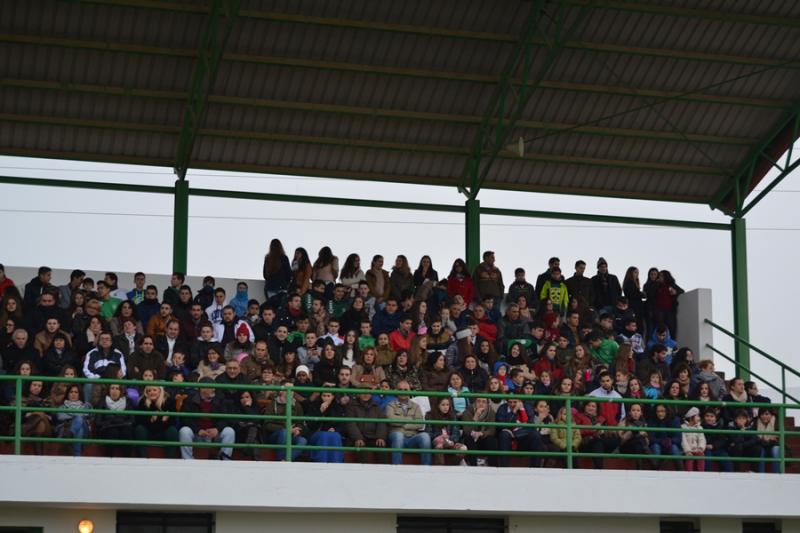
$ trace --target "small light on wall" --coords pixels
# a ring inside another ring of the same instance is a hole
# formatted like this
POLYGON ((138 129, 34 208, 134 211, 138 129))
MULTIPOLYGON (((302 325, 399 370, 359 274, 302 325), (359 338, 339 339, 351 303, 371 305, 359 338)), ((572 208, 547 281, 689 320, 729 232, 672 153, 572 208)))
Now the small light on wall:
POLYGON ((92 521, 87 519, 83 519, 78 523, 77 528, 79 533, 92 533, 94 529, 94 525, 92 521))

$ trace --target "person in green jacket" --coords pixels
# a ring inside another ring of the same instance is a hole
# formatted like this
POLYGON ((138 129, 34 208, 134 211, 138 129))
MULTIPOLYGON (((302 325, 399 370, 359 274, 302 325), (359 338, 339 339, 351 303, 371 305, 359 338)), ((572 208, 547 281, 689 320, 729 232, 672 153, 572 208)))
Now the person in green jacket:
POLYGON ((586 342, 588 345, 590 354, 599 362, 607 366, 613 362, 619 349, 618 343, 611 339, 603 338, 595 331, 591 331, 586 337, 586 342))

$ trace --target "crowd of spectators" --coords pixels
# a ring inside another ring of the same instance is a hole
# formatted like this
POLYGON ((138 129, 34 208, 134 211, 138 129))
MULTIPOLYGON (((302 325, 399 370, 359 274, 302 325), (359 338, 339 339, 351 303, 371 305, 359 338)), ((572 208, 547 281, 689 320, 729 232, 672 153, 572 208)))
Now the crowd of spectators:
MULTIPOLYGON (((678 345, 677 317, 680 288, 669 271, 650 268, 643 286, 636 267, 628 268, 621 283, 600 257, 595 276, 586 275, 586 262, 578 260, 570 277, 563 275, 557 257, 530 283, 523 268, 515 268, 513 282, 506 285, 492 251, 484 252, 482 261, 472 272, 461 258, 455 260, 448 274, 440 277, 427 254, 413 270, 405 256, 397 256, 390 271, 384 270, 384 258, 376 254, 365 271, 357 254, 348 255, 342 266, 329 247, 322 248, 314 262, 302 247, 289 259, 280 241, 274 238, 263 261, 264 294, 254 299, 243 280, 231 296, 208 275, 194 292, 177 271, 162 293, 141 272, 134 274, 132 289, 121 289, 115 272, 95 281, 75 269, 65 285, 53 286, 51 269, 41 266, 36 277, 19 289, 0 266, 0 353, 4 373, 60 377, 63 381, 24 381, 21 403, 29 407, 63 406, 55 416, 32 410, 23 414, 23 437, 97 437, 102 439, 179 442, 181 447, 167 447, 166 455, 193 459, 193 441, 283 444, 289 437, 283 421, 233 418, 237 414, 283 416, 290 404, 293 417, 314 416, 331 421, 295 422, 290 431, 293 444, 327 447, 309 452, 294 447, 294 459, 341 463, 346 455, 335 447, 416 449, 423 465, 443 457, 423 450, 451 449, 462 464, 507 466, 511 458, 502 454, 457 454, 464 450, 622 452, 648 455, 638 467, 660 468, 664 456, 682 456, 678 464, 687 470, 734 470, 730 457, 750 457, 764 471, 763 457, 779 457, 778 438, 763 432, 775 431, 777 418, 754 383, 735 379, 726 384, 715 372, 712 360, 696 361, 692 349, 678 345), (175 387, 73 384, 74 377, 171 381, 175 387), (287 388, 277 393, 260 389, 215 389, 202 383, 282 385, 287 388), (691 400, 690 405, 597 402, 597 398, 691 400), (573 422, 592 429, 534 428, 519 424, 564 424, 569 395, 573 422), (765 403, 759 410, 710 407, 703 404, 713 400, 765 403), (223 417, 173 417, 160 412, 229 414, 223 417), (300 384, 329 388, 331 392, 313 393, 291 390, 300 384), (702 434, 690 429, 737 429, 737 434, 702 434), (504 396, 465 398, 463 392, 487 392, 504 396), (450 392, 449 396, 414 395, 414 391, 450 392), (102 414, 69 413, 87 407, 103 410, 102 414), (536 394, 548 397, 532 403, 518 394, 536 394), (129 410, 152 411, 150 416, 127 414, 129 410), (373 390, 362 395, 347 391, 354 388, 373 390), (341 416, 365 421, 338 422, 341 416)), ((15 403, 14 382, 6 382, 0 392, 1 404, 15 403)), ((107 455, 130 455, 131 448, 106 445, 107 455)), ((0 431, 13 435, 12 418, 0 419, 0 431)), ((220 447, 219 458, 232 459, 234 447, 220 447)), ((254 446, 242 452, 257 460, 259 453, 254 446)), ((390 454, 391 463, 401 463, 401 452, 390 454)), ((534 455, 530 466, 540 466, 546 461, 534 455)), ((136 446, 137 454, 148 456, 147 446, 136 446)), ((594 468, 603 468, 603 459, 592 458, 594 468)), ((81 455, 81 444, 74 443, 71 453, 81 455)))

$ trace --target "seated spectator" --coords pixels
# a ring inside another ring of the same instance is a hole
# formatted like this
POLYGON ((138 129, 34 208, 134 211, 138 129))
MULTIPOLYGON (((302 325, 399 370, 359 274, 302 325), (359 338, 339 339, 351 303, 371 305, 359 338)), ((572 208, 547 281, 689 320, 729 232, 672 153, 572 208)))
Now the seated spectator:
POLYGON ((339 320, 335 318, 331 318, 328 323, 327 329, 325 333, 320 336, 320 341, 329 341, 334 344, 335 347, 341 346, 344 342, 344 338, 340 332, 340 324, 339 320))
POLYGON ((408 352, 402 351, 396 355, 393 363, 388 368, 387 376, 391 384, 392 389, 397 389, 397 385, 402 381, 408 382, 412 390, 419 390, 423 388, 416 368, 409 363, 408 352))
POLYGON ((253 354, 254 345, 249 336, 250 331, 246 325, 243 322, 237 329, 235 339, 225 346, 224 355, 224 360, 229 361, 235 358, 239 359, 242 353, 243 353, 249 356, 253 354))
POLYGON ((379 335, 383 333, 389 334, 397 329, 400 325, 401 313, 398 309, 398 304, 395 298, 390 297, 386 302, 385 307, 375 313, 372 324, 372 330, 375 335, 379 335))
MULTIPOLYGON (((231 417, 231 426, 235 433, 235 442, 247 444, 251 445, 259 443, 260 425, 255 419, 244 419, 231 417)), ((229 408, 232 415, 243 415, 256 416, 260 414, 260 410, 252 392, 248 390, 240 390, 238 400, 230 401, 229 408)), ((259 460, 259 449, 251 447, 242 449, 243 454, 254 460, 259 460)))
POLYGON ((651 352, 650 356, 638 361, 636 365, 636 374, 643 383, 648 383, 650 375, 655 372, 660 374, 662 381, 666 381, 671 380, 670 367, 667 358, 668 352, 666 346, 659 344, 651 346, 651 352))
MULTIPOLYGON (((426 430, 430 438, 432 448, 439 450, 467 450, 466 445, 460 442, 461 436, 461 430, 460 426, 454 423, 456 420, 456 414, 453 408, 451 397, 440 397, 432 401, 431 409, 425 416, 426 421, 429 421, 426 425, 426 430), (430 421, 452 422, 449 424, 439 424, 433 423, 430 421)), ((444 456, 441 454, 437 454, 435 460, 437 464, 444 464, 444 456)), ((463 455, 458 455, 461 466, 466 466, 467 463, 463 455)))
MULTIPOLYGON (((495 429, 493 425, 482 426, 478 424, 463 426, 462 441, 467 448, 471 450, 493 451, 498 448, 495 429)), ((478 422, 492 424, 495 420, 495 412, 486 398, 474 398, 472 402, 461 415, 460 419, 464 422, 478 422)), ((466 463, 472 466, 497 466, 497 456, 491 454, 488 458, 470 454, 465 457, 466 463)))
MULTIPOLYGON (((285 445, 287 441, 286 425, 282 420, 272 419, 264 422, 264 442, 270 444, 285 445)), ((273 402, 269 404, 264 414, 274 416, 285 417, 287 409, 287 390, 281 390, 273 402)), ((305 431, 305 423, 294 419, 291 430, 291 443, 295 446, 304 446, 308 442, 304 435, 305 431)), ((291 412, 293 418, 303 416, 303 409, 299 402, 292 401, 291 412)), ((285 448, 276 448, 276 456, 277 460, 284 460, 286 452, 285 448)), ((296 460, 304 451, 293 447, 292 452, 292 460, 296 460)), ((292 387, 292 382, 288 380, 283 380, 280 386, 292 387)))
MULTIPOLYGON (((707 359, 699 362, 698 365, 699 372, 692 378, 692 390, 695 392, 701 383, 708 383, 710 391, 710 396, 717 400, 727 393, 724 381, 715 373, 715 367, 713 361, 707 359)), ((694 394, 690 391, 690 395, 694 394)))
POLYGON ((698 430, 702 429, 699 408, 693 407, 686 412, 682 426, 683 431, 682 436, 682 445, 683 453, 687 458, 684 463, 686 471, 705 471, 705 459, 693 459, 696 457, 705 457, 706 445, 706 438, 704 433, 698 432, 690 432, 686 430, 698 430))
MULTIPOLYGON (((235 385, 246 385, 250 383, 246 375, 241 372, 241 366, 238 360, 233 359, 225 363, 225 372, 216 377, 213 381, 220 384, 235 385)), ((240 404, 240 399, 243 389, 231 389, 226 388, 222 389, 215 389, 215 395, 218 396, 229 405, 235 405, 240 404)))
POLYGON ((358 340, 356 332, 353 329, 345 333, 344 342, 337 347, 338 356, 342 365, 351 368, 360 360, 360 351, 358 345, 358 340))
MULTIPOLYGON (((728 393, 721 398, 721 401, 732 403, 744 403, 749 402, 749 397, 745 388, 744 379, 736 377, 730 380, 729 385, 728 393)), ((725 420, 732 421, 735 413, 740 407, 731 406, 724 409, 723 414, 725 420)))
POLYGON ((177 320, 173 313, 173 309, 172 305, 166 302, 161 302, 158 313, 152 316, 147 324, 145 332, 149 335, 155 337, 159 335, 164 335, 166 331, 167 323, 172 320, 177 320))
POLYGON ((640 333, 637 332, 637 319, 633 317, 629 317, 624 320, 623 330, 617 335, 617 341, 621 344, 629 344, 636 359, 641 359, 645 351, 644 341, 640 333))
POLYGON ((252 329, 254 333, 255 340, 266 340, 273 334, 277 325, 275 321, 276 317, 275 309, 265 304, 260 308, 260 320, 253 324, 252 329))
POLYGON ((463 386, 474 392, 485 391, 488 383, 489 376, 486 370, 479 364, 477 356, 469 354, 465 357, 463 366, 459 371, 463 382, 463 386))
POLYGON ((662 394, 663 385, 661 373, 657 371, 654 371, 650 373, 647 383, 644 387, 644 397, 651 399, 657 399, 661 398, 662 394))
POLYGON ((429 355, 427 360, 421 373, 421 380, 422 390, 427 391, 445 391, 448 385, 450 373, 445 361, 445 355, 439 352, 434 352, 429 355))
POLYGON ((235 296, 229 301, 229 305, 233 308, 237 317, 243 319, 247 317, 247 311, 249 299, 248 290, 249 288, 247 283, 243 281, 239 281, 237 284, 237 288, 235 296))
MULTIPOLYGON (((22 416, 22 422, 21 435, 24 437, 51 437, 53 433, 53 425, 49 414, 41 411, 25 411, 22 416)), ((22 406, 30 408, 45 408, 54 406, 43 396, 44 383, 40 381, 30 381, 23 383, 23 394, 20 402, 22 406)), ((42 442, 38 442, 34 444, 37 454, 42 455, 44 447, 42 442)))
MULTIPOLYGON (((247 378, 251 382, 261 377, 263 370, 268 367, 273 368, 274 365, 269 357, 267 346, 267 342, 263 340, 257 340, 254 345, 252 354, 243 358, 240 362, 242 372, 247 378)), ((301 359, 300 363, 305 364, 301 359)))
MULTIPOLYGON (((136 305, 136 315, 145 330, 151 318, 160 313, 160 304, 158 298, 158 291, 156 285, 148 285, 145 290, 144 295, 144 299, 136 305)), ((98 313, 99 311, 99 303, 98 305, 98 313)))
POLYGON ((649 340, 648 340, 646 348, 650 350, 657 344, 662 345, 667 352, 666 360, 667 364, 671 364, 673 352, 677 349, 677 343, 671 338, 669 329, 665 325, 660 325, 655 328, 649 340))
POLYGON ((153 370, 156 380, 164 380, 166 369, 165 359, 164 355, 155 350, 155 346, 153 338, 149 336, 144 336, 137 348, 127 361, 128 378, 133 379, 141 379, 144 370, 148 369, 153 370))
MULTIPOLYGON (((193 459, 193 451, 192 442, 220 442, 224 444, 233 444, 235 440, 235 433, 229 421, 223 418, 201 417, 182 417, 183 426, 179 429, 179 439, 182 444, 181 449, 181 455, 183 459, 193 459)), ((183 404, 182 411, 186 413, 201 413, 222 414, 227 412, 224 399, 216 394, 215 388, 201 387, 196 394, 188 398, 183 404)), ((232 460, 233 447, 221 447, 217 455, 221 460, 232 460)), ((211 378, 201 378, 198 383, 212 383, 211 378)))
POLYGON ((570 436, 566 428, 567 418, 567 411, 566 407, 562 407, 558 410, 554 423, 562 425, 562 427, 558 427, 551 430, 550 435, 550 441, 555 451, 565 452, 570 447, 577 452, 580 446, 582 437, 579 429, 572 429, 572 433, 570 436))
MULTIPOLYGON (((583 412, 575 412, 574 419, 576 425, 589 426, 596 426, 598 429, 581 429, 581 443, 578 450, 585 453, 610 453, 616 450, 619 446, 621 442, 618 432, 606 429, 608 426, 604 417, 598 414, 598 402, 591 400, 583 403, 583 412)), ((603 469, 603 458, 599 457, 593 457, 592 462, 595 469, 603 469)))
POLYGON ((63 330, 58 317, 50 317, 45 322, 45 327, 34 336, 34 349, 42 356, 52 343, 53 339, 56 334, 62 334, 68 341, 68 343, 71 347, 71 341, 68 332, 63 330))
POLYGON ((79 366, 79 359, 75 353, 67 343, 67 337, 61 333, 57 333, 53 338, 52 344, 44 354, 41 361, 41 371, 48 376, 58 376, 63 368, 68 365, 75 367, 79 366))
MULTIPOLYGON (((608 426, 617 426, 625 417, 625 408, 624 404, 606 401, 599 404, 598 411, 605 421, 608 426)), ((610 398, 621 399, 622 397, 613 387, 613 381, 611 375, 607 372, 601 372, 598 377, 600 386, 589 393, 588 396, 603 398, 610 398)))
MULTIPOLYGON (((106 411, 106 413, 94 415, 94 422, 98 438, 108 440, 133 440, 133 432, 134 416, 126 412, 135 409, 135 405, 127 398, 123 386, 119 384, 109 384, 106 393, 93 408, 106 411)), ((105 447, 107 456, 111 457, 118 456, 129 456, 129 446, 108 444, 105 447)))
POLYGON ((548 372, 553 380, 559 380, 563 374, 563 370, 556 357, 557 349, 557 344, 548 344, 539 353, 539 358, 533 365, 533 371, 535 375, 541 376, 542 372, 548 372))
MULTIPOLYGON (((83 372, 85 377, 91 379, 98 379, 103 375, 107 366, 111 364, 119 365, 120 369, 117 377, 122 378, 127 374, 127 369, 125 359, 121 352, 112 347, 112 335, 108 332, 104 332, 99 335, 98 347, 87 353, 84 361, 83 372)), ((87 383, 84 387, 85 397, 91 397, 91 385, 87 383)))
POLYGON ((376 365, 376 349, 368 346, 361 354, 360 362, 352 368, 351 381, 353 387, 360 388, 376 388, 386 377, 385 373, 382 367, 376 365))
MULTIPOLYGON (((706 448, 705 453, 706 461, 705 468, 706 472, 714 470, 713 465, 717 464, 722 472, 733 472, 733 467, 732 462, 728 460, 714 461, 708 460, 709 457, 724 458, 729 457, 729 441, 726 434, 708 433, 706 436, 706 448)), ((714 408, 706 408, 703 413, 703 422, 702 427, 707 430, 723 430, 727 428, 718 420, 718 411, 714 408)))
POLYGON ((391 347, 388 334, 386 333, 382 333, 377 336, 376 345, 377 364, 380 366, 387 366, 393 363, 396 356, 396 352, 391 347))
POLYGON ((391 348, 396 352, 403 350, 410 350, 411 346, 411 343, 415 336, 414 332, 411 330, 413 321, 410 315, 403 315, 400 319, 398 328, 390 333, 389 337, 391 348))
MULTIPOLYGON (((419 405, 411 400, 409 395, 399 395, 386 406, 386 416, 388 420, 390 448, 405 449, 411 448, 427 450, 431 448, 431 442, 430 435, 424 431, 425 427, 422 411, 419 405), (403 419, 411 419, 415 422, 407 422, 403 419)), ((401 379, 394 388, 399 391, 410 391, 412 386, 406 381, 401 379)), ((431 465, 431 453, 420 453, 420 464, 425 465, 431 465)), ((391 464, 402 464, 402 452, 392 452, 391 464)))
MULTIPOLYGON (((621 442, 620 447, 620 451, 627 454, 644 455, 650 454, 650 446, 649 435, 647 431, 647 426, 644 416, 644 410, 641 404, 629 404, 628 414, 623 420, 620 426, 622 429, 620 436, 621 442)), ((645 463, 642 458, 636 459, 637 469, 641 469, 645 463)))
MULTIPOLYGON (((516 451, 539 452, 544 451, 544 445, 539 434, 535 428, 520 425, 527 424, 533 420, 534 416, 530 408, 525 405, 523 401, 514 396, 510 396, 505 403, 499 406, 495 415, 496 422, 508 423, 509 426, 497 427, 499 448, 500 451, 511 451, 516 443, 516 451)), ((540 456, 530 456, 530 466, 534 467, 541 466, 542 460, 540 456)), ((499 466, 506 467, 510 465, 510 456, 503 455, 499 457, 499 466)))
POLYGON ((754 426, 752 425, 748 411, 745 409, 739 409, 734 412, 733 420, 728 424, 728 429, 737 431, 737 434, 728 434, 728 456, 738 458, 760 458, 762 453, 762 447, 754 426))
MULTIPOLYGON (((81 394, 81 388, 78 384, 68 385, 66 392, 66 396, 62 404, 54 407, 60 407, 66 410, 55 413, 56 428, 55 428, 56 436, 60 438, 77 439, 83 439, 90 437, 90 430, 88 421, 89 415, 84 413, 71 413, 70 410, 91 409, 91 405, 83 401, 81 394)), ((72 444, 73 456, 77 457, 81 455, 82 445, 79 441, 72 444)))
POLYGON ((348 296, 348 292, 345 286, 341 284, 336 284, 333 289, 333 296, 327 303, 327 310, 330 317, 333 318, 340 319, 350 307, 350 300, 348 296))
POLYGON ((222 323, 223 317, 222 317, 225 306, 226 292, 223 288, 219 287, 214 290, 214 298, 213 303, 208 306, 205 310, 207 316, 212 325, 216 326, 222 323))
POLYGON ((135 333, 142 335, 144 334, 144 325, 138 320, 134 303, 128 300, 123 300, 119 305, 113 317, 109 320, 109 324, 112 334, 116 336, 121 334, 123 331, 123 325, 125 321, 129 320, 133 322, 135 327, 135 333))
MULTIPOLYGON (((134 431, 135 439, 139 441, 153 441, 178 442, 178 431, 173 417, 169 415, 163 415, 162 412, 174 412, 176 409, 174 401, 168 397, 163 387, 157 386, 146 386, 142 397, 139 402, 138 411, 152 411, 153 415, 136 415, 134 431)), ((177 448, 173 446, 166 446, 165 451, 167 458, 177 458, 177 448)), ((148 457, 147 446, 139 446, 138 452, 140 457, 148 457)))
POLYGON ((530 328, 532 324, 520 318, 519 307, 515 304, 510 304, 506 310, 506 315, 498 322, 498 345, 497 349, 502 353, 506 351, 511 344, 515 342, 519 342, 529 346, 532 340, 530 328))
POLYGON ((212 344, 206 349, 206 353, 198 365, 195 371, 199 379, 206 378, 213 380, 225 371, 225 365, 221 355, 221 347, 217 344, 212 344))
POLYGON ((116 334, 113 338, 113 346, 117 349, 127 358, 132 355, 141 341, 143 334, 137 333, 134 321, 130 319, 122 320, 121 333, 116 334))
POLYGON ((222 322, 214 324, 215 340, 225 346, 236 339, 237 333, 242 327, 246 328, 250 342, 252 342, 256 339, 248 323, 244 320, 240 319, 236 316, 234 308, 228 305, 223 308, 222 315, 222 322))
POLYGON ((378 419, 385 418, 385 412, 374 401, 370 393, 363 393, 356 396, 346 407, 345 416, 349 418, 364 419, 357 422, 352 421, 345 424, 345 433, 349 442, 357 448, 372 447, 382 448, 386 446, 388 435, 388 427, 386 423, 370 421, 365 419, 378 419))
POLYGON ((29 333, 24 329, 21 328, 14 331, 12 335, 12 343, 2 349, 2 358, 3 368, 6 373, 13 373, 15 369, 21 361, 34 361, 39 358, 39 354, 29 343, 29 333))
POLYGON ((314 386, 321 386, 326 383, 336 383, 341 364, 332 342, 327 342, 323 344, 321 360, 315 366, 313 377, 314 386))
MULTIPOLYGON (((664 387, 664 399, 672 401, 689 401, 688 395, 684 393, 679 381, 673 380, 664 387)), ((679 419, 683 419, 685 414, 688 409, 688 405, 669 405, 667 408, 669 415, 676 417, 679 419)))
POLYGON ((585 341, 588 347, 589 352, 597 363, 608 366, 615 360, 619 347, 616 341, 609 338, 604 338, 597 331, 592 331, 586 336, 585 341))
MULTIPOLYGON (((779 435, 768 434, 777 431, 776 418, 768 407, 760 407, 758 411, 758 416, 754 422, 761 448, 760 455, 761 458, 774 459, 771 463, 771 469, 773 473, 780 473, 781 466, 779 460, 780 456, 779 435)), ((766 461, 759 461, 759 473, 765 473, 766 469, 766 461)))
MULTIPOLYGON (((307 430, 310 435, 309 442, 312 446, 336 447, 341 448, 343 444, 344 423, 336 420, 325 420, 321 421, 308 421, 307 430)), ((336 401, 334 392, 321 392, 318 400, 311 402, 307 416, 329 418, 341 418, 345 416, 345 407, 336 401)), ((313 462, 330 463, 344 463, 344 452, 340 449, 331 448, 310 451, 310 456, 313 462)))
POLYGON ((452 408, 456 415, 459 416, 464 412, 470 402, 469 400, 461 395, 464 393, 469 393, 470 389, 465 386, 461 374, 453 370, 449 375, 447 390, 451 395, 452 399, 452 408))

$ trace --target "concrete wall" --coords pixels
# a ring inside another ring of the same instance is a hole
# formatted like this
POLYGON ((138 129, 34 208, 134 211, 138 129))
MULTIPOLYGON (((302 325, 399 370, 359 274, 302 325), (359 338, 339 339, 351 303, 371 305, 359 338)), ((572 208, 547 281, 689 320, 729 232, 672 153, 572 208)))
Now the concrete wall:
POLYGON ((679 334, 679 347, 688 346, 696 355, 696 360, 713 359, 714 353, 705 344, 713 344, 713 328, 703 321, 707 318, 713 320, 712 293, 710 289, 695 289, 682 294, 679 298, 678 328, 679 334))
POLYGON ((564 515, 576 517, 621 516, 698 516, 765 518, 778 517, 800 519, 796 496, 800 490, 800 476, 789 475, 593 470, 479 468, 258 462, 236 462, 16 456, 0 456, 0 471, 5 482, 0 483, 0 504, 63 506, 85 505, 103 508, 168 509, 208 512, 212 511, 322 513, 343 511, 414 515, 437 514, 564 515), (111 485, 108 480, 126 480, 111 485))
MULTIPOLYGON (((84 508, 80 506, 69 508, 51 508, 14 506, 0 505, 0 527, 42 527, 45 533, 77 533, 77 523, 84 519, 93 520, 95 533, 110 533, 116 531, 116 511, 108 509, 103 510, 84 508)), ((6 477, 2 483, 6 484, 12 484, 6 477)), ((80 482, 80 478, 76 478, 71 481, 76 483, 80 482)))

